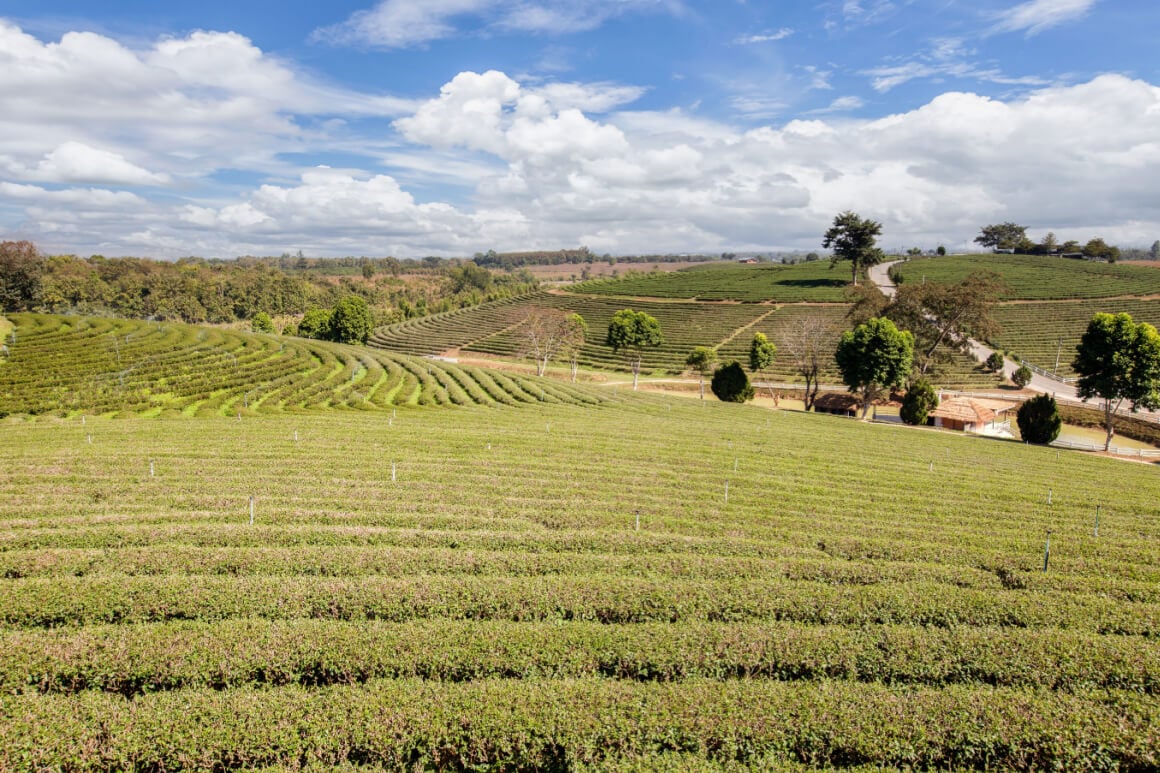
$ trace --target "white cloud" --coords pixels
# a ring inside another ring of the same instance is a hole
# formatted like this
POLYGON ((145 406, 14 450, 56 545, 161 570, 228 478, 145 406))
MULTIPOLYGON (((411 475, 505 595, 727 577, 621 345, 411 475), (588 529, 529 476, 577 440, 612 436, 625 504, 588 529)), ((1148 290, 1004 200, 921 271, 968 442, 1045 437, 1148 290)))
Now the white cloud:
POLYGON ((735 45, 746 45, 779 41, 787 38, 794 34, 794 30, 786 26, 775 31, 740 36, 733 41, 735 45))
POLYGON ((856 96, 845 96, 836 98, 831 102, 829 106, 811 111, 811 114, 820 114, 846 112, 861 109, 865 104, 864 100, 856 96))
POLYGON ((1025 30, 1028 36, 1033 36, 1050 28, 1083 17, 1098 0, 1029 0, 996 15, 996 22, 991 31, 996 32, 1011 32, 1025 30))
POLYGON ((0 159, 0 166, 7 174, 28 180, 62 183, 86 183, 139 186, 166 185, 169 181, 168 175, 153 173, 127 160, 121 154, 92 147, 80 142, 68 141, 46 154, 33 170, 12 162, 4 163, 4 159, 0 159))
POLYGON ((559 35, 595 29, 611 19, 625 14, 647 12, 682 13, 680 0, 381 0, 373 8, 356 12, 343 23, 315 30, 314 39, 341 45, 363 45, 386 48, 404 48, 461 35, 460 26, 494 32, 526 32, 559 35))

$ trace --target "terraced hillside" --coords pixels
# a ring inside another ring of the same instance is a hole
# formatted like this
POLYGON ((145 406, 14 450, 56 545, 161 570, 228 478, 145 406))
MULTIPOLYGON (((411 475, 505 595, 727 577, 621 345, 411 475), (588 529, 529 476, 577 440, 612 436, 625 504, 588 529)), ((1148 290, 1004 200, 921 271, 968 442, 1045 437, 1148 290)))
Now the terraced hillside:
POLYGON ((405 405, 517 404, 535 402, 598 402, 608 399, 602 392, 549 380, 518 376, 369 349, 295 338, 281 338, 179 324, 27 314, 12 315, 16 337, 6 362, 0 368, 0 413, 73 415, 79 413, 160 415, 172 413, 226 415, 318 408, 382 409, 405 405))
POLYGON ((927 281, 945 283, 957 282, 974 271, 993 271, 1001 276, 1008 288, 1003 300, 1031 300, 1109 298, 1120 296, 1144 296, 1160 294, 1160 268, 1128 263, 1111 264, 1050 256, 979 254, 910 259, 894 269, 907 282, 927 281))
POLYGON ((1054 371, 1057 357, 1059 362, 1058 375, 1069 378, 1075 375, 1071 365, 1081 338, 1093 316, 1100 312, 1127 312, 1137 321, 1148 322, 1160 328, 1160 299, 1148 300, 1129 298, 1121 298, 1114 300, 1090 300, 1067 302, 1009 304, 998 307, 995 316, 1002 326, 1002 332, 993 343, 1011 354, 1049 371, 1054 371))
POLYGON ((709 301, 729 300, 747 302, 842 302, 848 281, 848 272, 834 266, 827 260, 788 265, 778 264, 758 264, 754 265, 722 264, 699 265, 673 272, 635 273, 626 277, 594 280, 573 285, 570 291, 605 296, 670 298, 709 301))
MULTIPOLYGON (((463 352, 510 358, 519 357, 524 346, 519 325, 532 308, 549 308, 578 313, 586 319, 591 332, 578 360, 585 367, 618 370, 628 369, 623 359, 604 343, 604 335, 613 314, 627 306, 653 315, 660 323, 665 340, 662 346, 644 353, 643 370, 674 374, 683 372, 688 354, 696 346, 719 346, 724 360, 732 358, 745 362, 754 332, 765 332, 782 352, 765 375, 778 381, 799 382, 785 341, 796 319, 816 313, 835 324, 834 347, 845 324, 846 306, 839 304, 806 304, 764 305, 684 302, 614 298, 558 293, 540 293, 520 299, 489 304, 377 329, 369 344, 394 351, 430 355, 463 352)), ((979 369, 969 358, 960 357, 943 373, 940 385, 949 388, 993 387, 995 377, 979 369)), ((826 377, 838 382, 835 363, 826 369, 826 377)))
POLYGON ((228 417, 3 421, 0 470, 0 770, 346 769, 761 769, 1151 770, 1160 765, 1160 509, 1153 468, 1014 444, 741 406, 631 396, 600 408, 537 403, 522 410, 327 411, 228 417), (1051 529, 1050 568, 1043 572, 1044 539, 1051 529))

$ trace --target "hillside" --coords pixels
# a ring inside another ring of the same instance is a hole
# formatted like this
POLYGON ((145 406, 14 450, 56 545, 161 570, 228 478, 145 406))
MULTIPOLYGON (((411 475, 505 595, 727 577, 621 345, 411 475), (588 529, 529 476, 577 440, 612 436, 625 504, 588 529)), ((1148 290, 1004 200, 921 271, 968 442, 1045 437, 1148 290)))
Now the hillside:
POLYGON ((594 280, 573 285, 570 291, 604 296, 669 298, 708 301, 728 300, 746 302, 843 302, 849 273, 832 267, 828 260, 798 263, 793 265, 773 264, 740 265, 736 263, 702 265, 671 272, 634 273, 620 278, 594 280))
POLYGON ((605 393, 585 387, 389 353, 372 349, 290 337, 263 336, 223 329, 116 319, 23 314, 11 315, 18 337, 0 374, 0 414, 32 414, 75 415, 82 412, 113 415, 234 415, 313 409, 381 410, 420 405, 512 405, 543 402, 597 403, 610 399, 605 393))
POLYGON ((600 409, 537 403, 521 410, 310 411, 234 420, 226 417, 5 421, 0 449, 0 768, 85 770, 331 766, 539 769, 763 766, 768 769, 868 766, 975 769, 1148 769, 1160 764, 1160 570, 1154 561, 1160 521, 1152 468, 1064 452, 752 407, 631 396, 600 409), (1046 530, 1052 529, 1050 570, 1042 571, 1046 530), (1099 538, 1093 536, 1095 505, 1102 505, 1099 538))

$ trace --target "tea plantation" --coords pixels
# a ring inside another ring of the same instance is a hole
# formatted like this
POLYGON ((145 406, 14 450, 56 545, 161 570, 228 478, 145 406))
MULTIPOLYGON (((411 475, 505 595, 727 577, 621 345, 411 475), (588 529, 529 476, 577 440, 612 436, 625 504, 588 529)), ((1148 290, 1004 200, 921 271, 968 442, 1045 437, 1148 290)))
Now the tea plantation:
POLYGON ((98 321, 67 335, 59 318, 19 317, 11 361, 0 365, 0 471, 0 769, 85 771, 210 769, 697 770, 765 769, 1152 770, 1160 766, 1160 506, 1155 467, 937 432, 717 403, 598 391, 474 370, 481 400, 449 400, 458 372, 398 355, 215 331, 98 321), (191 371, 233 374, 227 351, 267 378, 206 390, 191 371), (133 380, 139 370, 168 380, 170 396, 154 405, 133 380), (48 409, 33 397, 49 389, 72 397, 65 418, 48 409), (119 350, 126 386, 100 381, 119 350), (92 389, 67 376, 65 359, 75 360, 92 389))

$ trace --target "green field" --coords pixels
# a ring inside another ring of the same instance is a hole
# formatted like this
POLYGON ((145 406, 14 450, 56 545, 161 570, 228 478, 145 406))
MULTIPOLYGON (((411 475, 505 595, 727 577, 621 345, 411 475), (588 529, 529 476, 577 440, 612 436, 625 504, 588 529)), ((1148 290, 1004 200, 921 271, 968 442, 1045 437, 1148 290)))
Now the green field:
POLYGON ((896 267, 905 282, 929 282, 954 283, 976 271, 991 271, 1000 275, 1007 286, 1003 299, 1051 300, 1057 299, 1104 298, 1119 296, 1160 294, 1160 268, 1122 263, 1112 264, 1048 256, 978 254, 910 259, 896 267))
POLYGON ((696 266, 674 272, 636 273, 622 278, 593 280, 571 286, 570 291, 604 296, 669 298, 708 301, 729 300, 747 302, 842 302, 849 279, 849 269, 838 265, 832 269, 828 260, 789 265, 775 264, 740 265, 734 264, 696 266))
POLYGON ((1160 570, 1154 558, 1160 523, 1154 468, 1051 450, 811 415, 656 397, 634 397, 597 407, 546 404, 377 412, 329 411, 247 417, 4 421, 0 467, 0 769, 139 770, 328 766, 465 769, 689 768, 873 766, 970 769, 1145 770, 1160 764, 1160 570), (1050 572, 1041 571, 1046 529, 1053 529, 1050 572), (1095 504, 1103 504, 1100 538, 1091 536, 1095 504))
POLYGON ((1050 371, 1054 370, 1057 356, 1059 354, 1059 375, 1065 377, 1075 376, 1071 364, 1082 336, 1094 315, 1101 312, 1127 312, 1136 320, 1160 326, 1160 300, 1120 299, 1113 301, 1086 301, 1012 304, 998 306, 994 315, 1002 326, 1002 331, 993 344, 1015 356, 1050 371))

